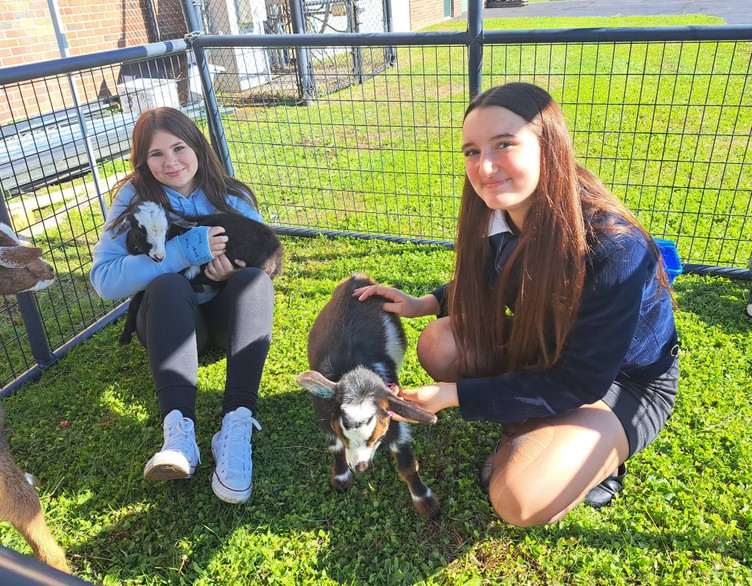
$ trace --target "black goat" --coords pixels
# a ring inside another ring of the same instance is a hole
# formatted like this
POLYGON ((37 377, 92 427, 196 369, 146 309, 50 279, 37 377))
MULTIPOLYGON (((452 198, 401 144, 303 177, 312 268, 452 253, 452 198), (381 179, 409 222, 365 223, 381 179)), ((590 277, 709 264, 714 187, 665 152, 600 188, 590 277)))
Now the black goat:
POLYGON ((375 284, 367 275, 356 274, 338 285, 329 301, 316 318, 308 337, 308 359, 311 370, 300 373, 296 381, 311 394, 314 409, 335 460, 330 481, 332 487, 343 490, 350 488, 353 482, 352 470, 360 474, 368 468, 378 447, 382 444, 388 447, 396 462, 398 472, 410 490, 414 507, 423 516, 436 517, 441 504, 421 480, 411 444, 412 440, 408 424, 390 419, 393 413, 415 423, 436 423, 436 415, 399 398, 388 388, 387 383, 396 384, 406 347, 406 337, 399 316, 383 311, 383 298, 371 297, 362 302, 352 296, 356 288, 375 284))
MULTIPOLYGON (((274 279, 281 273, 282 267, 283 248, 273 230, 265 224, 237 214, 219 213, 202 216, 182 216, 165 210, 160 204, 153 202, 141 202, 121 223, 114 232, 115 237, 127 230, 126 246, 130 254, 148 254, 156 263, 164 260, 165 242, 195 226, 222 226, 228 239, 225 254, 231 261, 242 260, 249 267, 258 267, 274 279)), ((136 325, 136 317, 143 295, 143 290, 131 298, 123 331, 119 339, 119 345, 129 344, 136 325)), ((182 272, 190 281, 195 291, 202 291, 207 286, 221 289, 225 283, 210 280, 204 273, 205 265, 189 267, 182 272)))

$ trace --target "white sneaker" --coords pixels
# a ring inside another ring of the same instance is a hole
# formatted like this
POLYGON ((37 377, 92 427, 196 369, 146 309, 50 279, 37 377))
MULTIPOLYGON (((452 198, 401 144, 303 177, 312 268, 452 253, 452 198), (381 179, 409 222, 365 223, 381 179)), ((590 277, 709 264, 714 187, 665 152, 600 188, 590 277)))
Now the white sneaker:
POLYGON ((240 407, 235 410, 226 414, 223 419, 221 430, 214 435, 211 442, 212 450, 216 465, 212 480, 212 488, 217 497, 228 503, 242 503, 249 499, 252 488, 252 448, 251 443, 252 427, 261 430, 261 426, 252 416, 252 412, 244 407, 240 407))
POLYGON ((164 443, 161 450, 154 455, 147 463, 144 469, 144 479, 152 481, 186 479, 191 478, 200 462, 199 450, 195 438, 194 424, 192 420, 183 416, 179 410, 173 410, 164 418, 164 443))

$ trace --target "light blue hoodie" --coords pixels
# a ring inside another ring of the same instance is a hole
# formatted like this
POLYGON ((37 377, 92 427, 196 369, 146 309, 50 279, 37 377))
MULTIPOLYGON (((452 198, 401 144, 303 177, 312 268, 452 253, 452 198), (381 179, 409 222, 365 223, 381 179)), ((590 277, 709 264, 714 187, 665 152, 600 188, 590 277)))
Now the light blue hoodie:
MULTIPOLYGON (((177 239, 173 238, 165 244, 165 259, 161 262, 155 262, 147 254, 129 255, 126 246, 126 232, 115 238, 110 230, 104 230, 93 252, 93 262, 90 274, 90 280, 96 292, 104 299, 112 300, 129 297, 145 289, 152 279, 162 274, 180 272, 191 264, 186 257, 177 239)), ((168 197, 173 210, 180 215, 206 215, 214 213, 216 209, 202 189, 196 189, 188 198, 173 189, 163 185, 164 192, 168 197)), ((119 216, 135 196, 135 189, 130 181, 118 191, 109 210, 106 225, 119 216)), ((229 195, 227 201, 232 208, 242 215, 257 221, 264 222, 263 218, 253 206, 237 196, 229 195)), ((203 303, 211 299, 217 293, 214 291, 196 293, 198 302, 203 303)))

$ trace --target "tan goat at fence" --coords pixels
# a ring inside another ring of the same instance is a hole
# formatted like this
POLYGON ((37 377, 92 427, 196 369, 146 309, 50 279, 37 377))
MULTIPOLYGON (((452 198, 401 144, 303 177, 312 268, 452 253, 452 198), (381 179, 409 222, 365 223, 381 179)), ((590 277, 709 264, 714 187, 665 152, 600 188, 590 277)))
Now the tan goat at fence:
MULTIPOLYGON (((4 434, 4 412, 0 406, 0 519, 9 521, 21 534, 30 546, 37 558, 51 566, 69 573, 69 569, 63 551, 53 537, 44 519, 39 499, 36 491, 16 464, 4 434)), ((25 291, 36 291, 48 286, 54 281, 54 272, 51 266, 41 259, 41 249, 23 246, 8 226, 0 223, 0 294, 9 295, 25 291)))

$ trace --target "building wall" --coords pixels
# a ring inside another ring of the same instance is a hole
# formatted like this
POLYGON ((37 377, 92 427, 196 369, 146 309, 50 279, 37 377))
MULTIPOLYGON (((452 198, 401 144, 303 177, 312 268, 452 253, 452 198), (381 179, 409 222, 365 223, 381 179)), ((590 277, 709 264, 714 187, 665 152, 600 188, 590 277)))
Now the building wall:
MULTIPOLYGON (((444 11, 444 0, 409 0, 410 6, 410 26, 411 30, 416 31, 422 28, 445 20, 444 11)), ((451 17, 457 17, 462 15, 462 0, 452 0, 451 11, 451 17)), ((392 0, 396 2, 401 0, 392 0)))
MULTIPOLYGON (((162 39, 182 37, 186 31, 180 0, 152 0, 155 16, 150 19, 145 0, 58 0, 60 22, 66 37, 68 57, 140 45, 162 39)), ((9 67, 60 59, 61 54, 47 0, 2 0, 0 11, 0 67, 9 67)), ((60 107, 67 89, 52 92, 40 91, 40 84, 26 85, 6 88, 7 101, 0 101, 0 125, 11 121, 11 111, 19 116, 35 114, 30 108, 41 114, 60 107)), ((83 79, 77 88, 82 102, 91 102, 115 94, 113 85, 121 73, 117 71, 109 71, 109 79, 102 78, 101 71, 83 79)))

